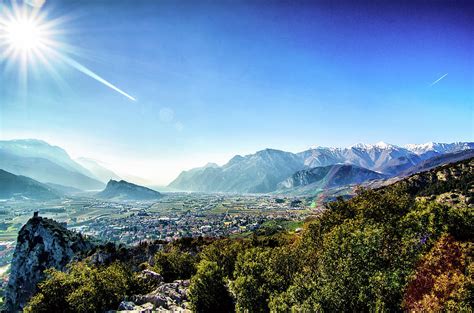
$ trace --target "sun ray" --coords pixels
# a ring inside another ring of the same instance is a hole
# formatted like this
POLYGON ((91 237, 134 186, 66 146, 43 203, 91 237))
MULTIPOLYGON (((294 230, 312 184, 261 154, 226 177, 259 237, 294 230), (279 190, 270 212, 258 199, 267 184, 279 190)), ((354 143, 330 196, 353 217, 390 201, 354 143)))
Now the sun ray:
POLYGON ((83 65, 73 59, 68 57, 69 56, 59 54, 58 56, 60 56, 65 62, 79 71, 100 82, 110 88, 123 95, 129 99, 133 101, 136 101, 136 99, 127 93, 117 87, 111 83, 101 77, 83 65))
POLYGON ((10 9, 0 4, 0 55, 0 60, 4 66, 4 70, 8 71, 15 66, 18 67, 20 88, 27 90, 27 85, 29 76, 29 71, 36 70, 40 64, 52 76, 54 80, 60 83, 64 83, 64 81, 54 67, 53 62, 59 61, 92 78, 129 99, 136 102, 135 98, 97 74, 93 71, 77 61, 72 56, 81 54, 81 50, 69 44, 59 41, 57 37, 67 33, 61 25, 71 18, 67 16, 63 16, 48 20, 45 12, 36 7, 32 9, 25 6, 21 6, 16 2, 12 2, 10 9))

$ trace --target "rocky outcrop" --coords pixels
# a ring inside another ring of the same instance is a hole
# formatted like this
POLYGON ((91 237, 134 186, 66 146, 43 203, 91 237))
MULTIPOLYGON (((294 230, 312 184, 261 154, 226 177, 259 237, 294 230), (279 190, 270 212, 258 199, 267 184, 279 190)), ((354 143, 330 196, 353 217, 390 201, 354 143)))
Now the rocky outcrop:
POLYGON ((153 304, 149 303, 146 303, 142 305, 137 305, 134 303, 130 301, 122 301, 119 306, 118 311, 119 312, 130 312, 145 313, 149 313, 154 312, 153 308, 154 310, 153 304))
POLYGON ((62 270, 74 258, 86 253, 94 247, 93 243, 86 239, 80 234, 67 230, 66 227, 57 222, 47 218, 39 217, 35 212, 35 216, 28 221, 21 229, 18 235, 17 242, 12 262, 11 272, 5 296, 6 300, 6 307, 7 311, 11 312, 19 310, 24 306, 36 290, 38 283, 43 280, 45 276, 44 271, 49 268, 54 268, 62 270))
MULTIPOLYGON (((148 312, 191 312, 187 307, 188 300, 187 296, 187 292, 190 282, 189 280, 177 280, 171 283, 166 283, 160 282, 156 288, 150 293, 143 295, 135 295, 131 297, 130 301, 123 301, 120 305, 118 309, 120 311, 148 312)), ((144 270, 141 274, 151 279, 160 280, 161 276, 153 272, 144 270)))
POLYGON ((164 281, 163 276, 153 271, 146 269, 139 274, 139 278, 145 285, 150 286, 159 286, 164 281))
POLYGON ((110 180, 104 190, 96 194, 96 197, 103 199, 114 200, 156 200, 162 197, 161 193, 151 189, 121 180, 121 181, 110 180))

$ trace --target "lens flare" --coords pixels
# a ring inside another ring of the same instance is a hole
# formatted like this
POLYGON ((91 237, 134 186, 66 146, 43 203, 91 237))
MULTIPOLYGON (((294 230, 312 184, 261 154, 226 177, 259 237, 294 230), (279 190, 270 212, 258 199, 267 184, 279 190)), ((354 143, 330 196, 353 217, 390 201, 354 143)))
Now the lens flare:
POLYGON ((69 66, 92 78, 133 101, 137 100, 80 63, 71 56, 75 51, 74 47, 68 45, 57 40, 56 36, 63 33, 59 30, 63 28, 64 17, 48 20, 44 12, 37 7, 33 9, 27 6, 18 6, 15 1, 10 8, 0 3, 0 61, 4 61, 6 67, 10 68, 17 64, 20 73, 21 81, 25 82, 29 71, 41 65, 45 67, 53 76, 56 80, 60 76, 53 64, 60 62, 69 66))

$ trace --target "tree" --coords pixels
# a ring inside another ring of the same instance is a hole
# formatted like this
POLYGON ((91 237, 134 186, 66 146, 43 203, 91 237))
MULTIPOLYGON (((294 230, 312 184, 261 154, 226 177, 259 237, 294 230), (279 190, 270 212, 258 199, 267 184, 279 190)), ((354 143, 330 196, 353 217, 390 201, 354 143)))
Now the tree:
POLYGON ((271 297, 286 290, 291 284, 299 266, 298 259, 295 258, 294 251, 289 247, 278 247, 276 248, 252 248, 238 255, 234 275, 235 279, 231 284, 231 290, 234 294, 236 298, 236 310, 240 312, 246 311, 253 312, 269 312, 268 302, 271 297))
POLYGON ((189 279, 196 271, 196 265, 198 261, 198 257, 193 255, 188 252, 182 252, 177 248, 173 247, 169 252, 161 251, 156 254, 154 258, 154 270, 162 275, 165 281, 171 282, 178 279, 189 279))
POLYGON ((462 244, 449 235, 443 235, 428 254, 424 256, 422 262, 417 268, 408 285, 403 303, 403 307, 408 311, 431 312, 448 311, 455 312, 468 312, 470 308, 472 309, 472 289, 474 285, 473 273, 474 267, 468 257, 467 251, 473 248, 472 243, 462 244))
POLYGON ((120 302, 130 291, 130 286, 132 285, 133 275, 125 266, 119 263, 114 263, 105 267, 97 267, 91 266, 83 262, 73 263, 68 267, 67 272, 63 272, 53 269, 48 270, 46 280, 39 284, 39 292, 33 297, 25 308, 24 312, 100 312, 117 308, 120 302))
POLYGON ((223 272, 224 276, 230 279, 233 279, 235 264, 237 257, 240 252, 244 251, 248 244, 242 240, 221 239, 214 242, 203 249, 201 256, 204 259, 212 262, 216 262, 219 267, 223 272))
POLYGON ((227 288, 224 276, 222 271, 219 267, 216 262, 211 262, 203 259, 198 266, 196 275, 192 276, 189 292, 189 297, 193 311, 198 312, 233 312, 234 307, 232 298, 227 288))

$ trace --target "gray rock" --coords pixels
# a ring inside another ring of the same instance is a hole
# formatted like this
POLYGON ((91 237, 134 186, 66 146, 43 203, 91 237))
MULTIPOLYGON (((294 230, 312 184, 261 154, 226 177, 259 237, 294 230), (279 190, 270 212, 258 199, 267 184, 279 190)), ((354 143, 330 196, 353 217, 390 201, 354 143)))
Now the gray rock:
POLYGON ((121 312, 132 312, 147 313, 156 312, 156 310, 153 310, 154 307, 152 303, 145 303, 142 305, 138 305, 133 302, 129 301, 122 301, 119 306, 118 310, 116 311, 121 312))
POLYGON ((118 309, 119 311, 126 310, 134 310, 136 306, 136 304, 130 301, 122 301, 119 305, 118 309))
POLYGON ((18 235, 17 242, 12 262, 11 272, 5 294, 6 302, 6 310, 10 312, 22 309, 32 295, 35 293, 37 284, 45 278, 44 270, 49 268, 64 269, 68 263, 79 255, 93 248, 94 244, 77 233, 68 230, 60 224, 50 219, 34 216, 21 229, 18 235))
POLYGON ((146 269, 140 273, 139 278, 143 280, 146 284, 151 285, 157 286, 163 283, 163 277, 159 274, 153 271, 146 269))
POLYGON ((130 298, 135 303, 140 305, 147 303, 153 303, 155 310, 159 309, 158 311, 167 310, 171 310, 173 312, 186 312, 186 304, 188 300, 187 295, 187 289, 189 286, 189 280, 178 280, 171 283, 161 283, 156 289, 149 293, 145 295, 135 295, 130 298))

